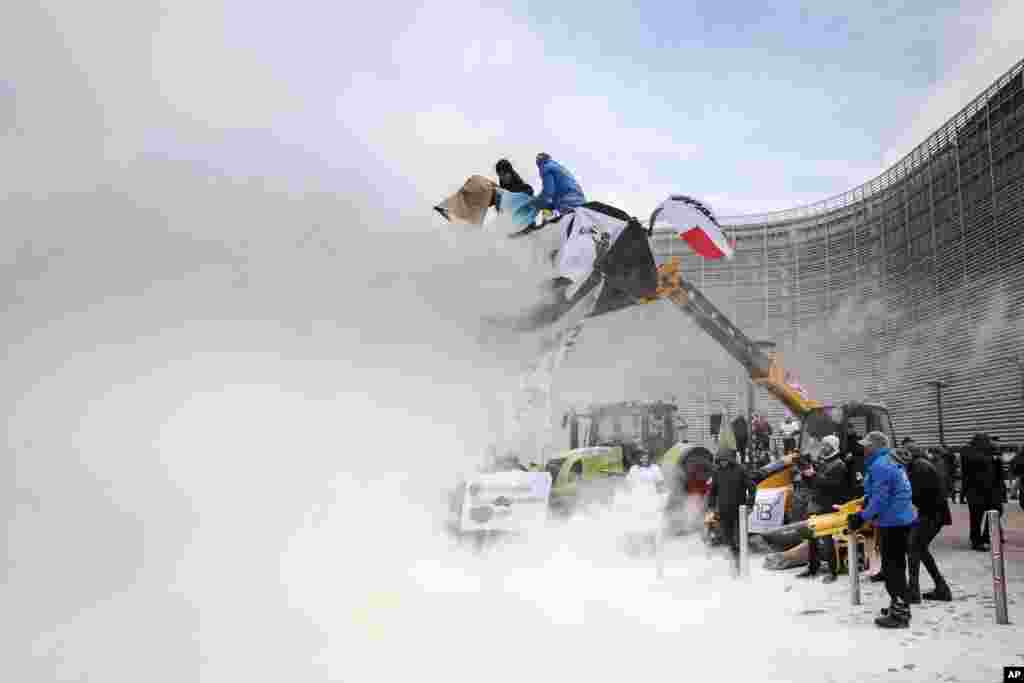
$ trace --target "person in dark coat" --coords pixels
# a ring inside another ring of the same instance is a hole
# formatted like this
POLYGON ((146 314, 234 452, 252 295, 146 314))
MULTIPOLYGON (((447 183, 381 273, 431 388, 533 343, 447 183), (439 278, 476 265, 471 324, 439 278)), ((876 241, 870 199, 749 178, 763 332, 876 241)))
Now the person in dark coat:
POLYGON ((533 197, 534 191, 532 186, 526 183, 514 169, 511 164, 507 159, 501 159, 496 164, 495 169, 499 179, 499 186, 504 190, 510 192, 527 194, 533 197))
POLYGON ((988 528, 982 531, 984 515, 989 510, 1003 510, 1004 485, 1000 468, 996 461, 998 455, 989 437, 985 434, 979 433, 974 436, 969 444, 961 450, 961 464, 963 475, 963 495, 966 497, 970 515, 970 542, 974 550, 985 551, 989 549, 990 537, 988 528))
POLYGON ((952 520, 945 482, 937 468, 930 462, 919 447, 912 446, 905 451, 907 460, 903 463, 907 471, 912 491, 912 501, 917 510, 918 520, 910 533, 908 559, 908 601, 912 604, 920 603, 922 598, 947 602, 952 600, 951 591, 928 548, 943 526, 952 525, 952 520), (921 596, 919 575, 922 562, 935 585, 935 589, 921 596))
POLYGON ((955 456, 951 449, 942 446, 939 450, 939 461, 943 463, 944 470, 943 474, 947 489, 948 498, 955 501, 956 489, 955 485, 957 464, 955 456))
POLYGON ((738 453, 741 459, 746 463, 747 446, 749 439, 749 433, 746 419, 741 415, 735 418, 732 423, 733 433, 735 437, 738 453))
POLYGON ((716 457, 717 468, 713 476, 711 488, 707 501, 708 510, 716 511, 722 536, 730 546, 734 568, 738 573, 739 567, 739 507, 744 504, 752 508, 756 494, 756 488, 746 470, 738 464, 735 449, 723 448, 716 457))
POLYGON ((957 463, 955 478, 959 483, 959 504, 966 504, 966 496, 965 481, 964 477, 965 473, 964 460, 964 453, 959 451, 956 455, 957 463))
MULTIPOLYGON (((824 437, 817 469, 812 465, 801 469, 801 477, 811 489, 811 500, 808 511, 811 515, 832 513, 834 505, 839 505, 847 501, 849 492, 847 466, 839 452, 839 439, 834 434, 824 437)), ((820 540, 823 545, 829 572, 822 580, 826 583, 834 582, 837 578, 838 570, 835 553, 834 540, 830 535, 820 540)), ((807 570, 797 576, 799 578, 809 578, 817 575, 819 564, 818 542, 812 540, 809 544, 809 562, 807 570)))
POLYGON ((1011 474, 1018 479, 1017 486, 1017 490, 1018 502, 1022 509, 1024 509, 1024 445, 1019 450, 1013 461, 1011 461, 1011 474))
POLYGON ((865 448, 860 444, 861 438, 852 424, 847 426, 847 443, 849 451, 844 457, 847 465, 851 491, 851 499, 862 497, 864 493, 865 461, 865 448))

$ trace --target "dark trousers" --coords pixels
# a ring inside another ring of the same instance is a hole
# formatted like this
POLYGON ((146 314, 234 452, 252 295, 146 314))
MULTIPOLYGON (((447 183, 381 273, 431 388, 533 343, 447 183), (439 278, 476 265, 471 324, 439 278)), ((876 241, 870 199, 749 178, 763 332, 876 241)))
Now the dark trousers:
POLYGON ((725 514, 719 513, 719 523, 723 541, 729 545, 735 567, 739 568, 739 527, 738 510, 725 514))
POLYGON ((832 536, 826 536, 821 539, 811 539, 808 550, 809 568, 813 574, 818 570, 820 558, 819 555, 819 540, 824 547, 825 559, 831 574, 835 576, 838 572, 835 553, 834 540, 832 536))
POLYGON ((910 526, 898 526, 894 527, 884 527, 880 529, 882 541, 882 571, 885 578, 886 589, 892 601, 898 599, 905 604, 908 603, 907 568, 907 557, 910 526))
POLYGON ((990 543, 990 537, 987 527, 984 533, 982 533, 982 526, 985 512, 992 507, 983 503, 968 503, 969 507, 970 523, 970 541, 973 548, 981 545, 990 543))
POLYGON ((908 571, 909 585, 919 589, 919 579, 920 567, 922 563, 937 588, 943 586, 945 582, 929 549, 929 545, 940 532, 942 528, 942 514, 920 515, 918 525, 913 527, 910 533, 908 558, 909 562, 908 571))

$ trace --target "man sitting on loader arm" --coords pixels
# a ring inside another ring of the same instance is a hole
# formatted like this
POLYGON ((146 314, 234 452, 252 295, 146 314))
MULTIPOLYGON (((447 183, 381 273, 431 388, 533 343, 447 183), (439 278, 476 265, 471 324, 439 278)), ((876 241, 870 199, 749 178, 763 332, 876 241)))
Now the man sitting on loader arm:
MULTIPOLYGON (((818 457, 818 469, 810 462, 801 462, 801 475, 811 488, 812 494, 809 512, 812 515, 832 513, 833 507, 846 503, 849 497, 847 466, 839 452, 839 438, 833 434, 822 438, 822 448, 818 457)), ((821 541, 824 546, 829 573, 822 579, 825 584, 836 581, 838 570, 833 536, 825 536, 821 541)), ((808 568, 797 578, 809 578, 817 575, 819 565, 818 542, 811 538, 809 543, 808 568)))

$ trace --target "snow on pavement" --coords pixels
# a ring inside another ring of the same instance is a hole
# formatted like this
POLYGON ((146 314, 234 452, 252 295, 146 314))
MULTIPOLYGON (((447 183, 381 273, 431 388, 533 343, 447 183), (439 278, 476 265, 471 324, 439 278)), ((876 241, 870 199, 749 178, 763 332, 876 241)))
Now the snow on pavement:
MULTIPOLYGON (((862 580, 862 606, 850 606, 846 578, 830 585, 794 578, 798 570, 768 572, 754 556, 749 581, 733 581, 721 550, 708 551, 696 537, 675 540, 666 547, 664 579, 657 579, 653 559, 624 554, 620 542, 629 525, 616 518, 572 521, 529 539, 493 547, 480 557, 450 544, 444 551, 423 542, 405 550, 382 549, 393 562, 397 551, 410 558, 407 567, 367 566, 362 573, 347 560, 331 560, 319 544, 319 557, 296 555, 302 567, 316 566, 327 576, 346 576, 333 599, 320 591, 303 596, 293 575, 293 604, 335 638, 323 657, 331 676, 340 680, 383 681, 414 675, 451 681, 617 681, 647 677, 682 676, 698 680, 755 680, 768 682, 941 681, 977 682, 1002 681, 1002 666, 1024 663, 1024 563, 1008 560, 1011 626, 996 626, 991 601, 990 555, 959 548, 958 527, 946 531, 953 543, 937 543, 937 557, 954 590, 954 602, 916 605, 910 630, 882 630, 872 623, 880 608, 889 604, 882 585, 862 580)), ((1024 528, 1020 515, 1010 517, 1014 528, 1024 528)), ((958 526, 966 512, 957 510, 958 526)), ((322 588, 324 579, 310 582, 322 588)))

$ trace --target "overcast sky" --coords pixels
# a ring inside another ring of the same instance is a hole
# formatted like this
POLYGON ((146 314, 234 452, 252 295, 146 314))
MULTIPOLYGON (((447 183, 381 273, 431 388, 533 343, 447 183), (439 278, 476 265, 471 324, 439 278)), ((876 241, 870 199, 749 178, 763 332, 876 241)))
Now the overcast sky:
MULTIPOLYGON (((778 4, 750 15, 750 3, 599 5, 573 0, 480 8, 457 2, 395 3, 148 1, 103 3, 5 2, 0 32, 0 295, 3 307, 0 403, 7 418, 0 476, 7 556, 0 588, 3 681, 324 680, 367 680, 337 648, 363 637, 344 611, 390 568, 400 569, 426 551, 403 536, 435 519, 442 485, 486 446, 495 396, 509 389, 508 360, 479 346, 476 325, 507 289, 529 293, 502 247, 444 225, 429 208, 473 173, 491 173, 498 157, 510 157, 528 181, 536 179, 533 156, 543 149, 573 170, 590 196, 644 215, 670 191, 704 196, 723 214, 779 209, 827 197, 861 183, 903 154, 1022 56, 1020 2, 863 4, 850 16, 850 3, 778 4), (333 590, 330 613, 342 626, 315 622, 312 605, 333 590), (337 509, 337 525, 322 533, 308 519, 318 509, 337 509), (288 554, 301 527, 306 553, 288 554)), ((596 371, 577 375, 622 391, 623 337, 607 325, 590 339, 596 371)), ((650 336, 626 390, 663 373, 650 336)), ((693 331, 674 317, 667 332, 680 339, 693 331)))

